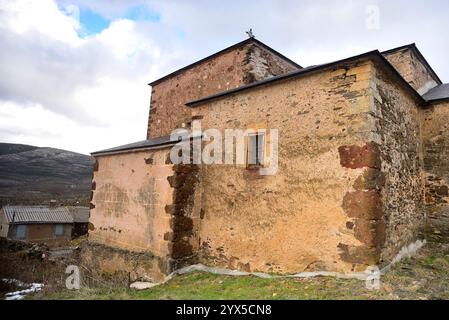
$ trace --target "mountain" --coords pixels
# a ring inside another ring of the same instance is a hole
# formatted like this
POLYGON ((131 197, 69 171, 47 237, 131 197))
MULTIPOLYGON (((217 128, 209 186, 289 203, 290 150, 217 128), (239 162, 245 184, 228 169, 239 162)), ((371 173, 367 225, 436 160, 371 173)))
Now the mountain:
POLYGON ((92 171, 94 160, 91 156, 54 148, 42 148, 33 146, 17 144, 0 143, 0 204, 42 204, 54 199, 62 203, 87 205, 89 201, 91 186, 92 171))

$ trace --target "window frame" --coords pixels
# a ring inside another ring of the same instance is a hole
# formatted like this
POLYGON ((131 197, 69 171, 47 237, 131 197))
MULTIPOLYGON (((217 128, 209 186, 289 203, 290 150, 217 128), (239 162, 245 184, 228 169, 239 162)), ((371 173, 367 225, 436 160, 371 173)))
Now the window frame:
POLYGON ((55 224, 55 236, 58 237, 64 236, 64 224, 55 224), (62 231, 59 235, 58 233, 58 227, 61 227, 62 231))
POLYGON ((247 142, 246 167, 249 169, 256 168, 260 168, 264 166, 265 162, 265 149, 266 137, 265 132, 260 132, 256 131, 256 132, 248 134, 247 138, 247 142), (253 145, 251 140, 255 138, 255 159, 251 154, 252 150, 251 149, 253 145), (254 163, 249 163, 253 160, 254 158, 254 163))
POLYGON ((18 224, 20 225, 16 225, 15 235, 17 240, 18 239, 23 240, 27 238, 27 236, 28 230, 27 225, 23 224, 18 224), (20 236, 19 234, 19 230, 22 230, 23 228, 23 236, 20 236))

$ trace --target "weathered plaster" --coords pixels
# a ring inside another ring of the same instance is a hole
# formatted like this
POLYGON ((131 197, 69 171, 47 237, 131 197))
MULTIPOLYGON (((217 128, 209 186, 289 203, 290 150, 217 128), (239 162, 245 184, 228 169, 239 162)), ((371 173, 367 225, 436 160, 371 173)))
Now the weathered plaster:
POLYGON ((168 254, 167 243, 163 239, 163 234, 169 230, 170 218, 165 211, 165 206, 171 203, 172 189, 166 178, 173 174, 172 165, 165 164, 166 155, 169 149, 139 152, 108 156, 97 157, 98 165, 98 171, 94 172, 95 189, 93 193, 91 216, 90 221, 94 229, 89 232, 90 241, 138 252, 149 251, 157 256, 163 257, 168 254), (153 164, 146 163, 149 158, 153 159, 153 164))
POLYGON ((202 208, 204 215, 200 227, 200 260, 209 264, 254 271, 297 272, 307 270, 323 269, 347 271, 364 265, 366 261, 344 261, 342 245, 357 247, 363 246, 363 242, 355 238, 356 233, 347 226, 354 220, 341 208, 345 195, 353 190, 352 186, 363 172, 362 168, 350 169, 342 166, 339 151, 340 146, 363 146, 374 138, 368 115, 372 108, 371 80, 372 64, 365 62, 358 65, 348 65, 336 70, 332 70, 259 88, 233 96, 204 104, 193 109, 193 116, 203 116, 202 128, 236 128, 245 129, 255 123, 267 123, 268 128, 277 128, 279 132, 279 172, 274 176, 264 176, 254 180, 245 168, 234 166, 202 166, 202 208))

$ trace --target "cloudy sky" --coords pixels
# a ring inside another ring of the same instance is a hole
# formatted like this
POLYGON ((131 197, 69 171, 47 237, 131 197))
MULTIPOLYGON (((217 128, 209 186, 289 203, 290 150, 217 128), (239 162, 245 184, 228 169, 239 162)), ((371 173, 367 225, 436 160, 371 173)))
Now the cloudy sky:
POLYGON ((415 42, 444 82, 449 82, 449 42, 447 37, 449 1, 443 0, 367 0, 349 0, 236 1, 168 0, 150 1, 128 0, 0 0, 0 142, 20 143, 61 148, 84 153, 145 139, 150 96, 150 88, 147 83, 176 69, 242 40, 246 38, 245 31, 252 27, 256 37, 304 66, 326 62, 376 49, 384 50, 405 44, 415 42))

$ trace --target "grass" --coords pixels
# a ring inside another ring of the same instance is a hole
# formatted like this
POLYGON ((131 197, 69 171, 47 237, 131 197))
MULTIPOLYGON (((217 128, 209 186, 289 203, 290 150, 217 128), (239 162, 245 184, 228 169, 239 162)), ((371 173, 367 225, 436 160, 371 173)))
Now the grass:
MULTIPOLYGON (((432 233, 429 229, 428 243, 415 257, 404 260, 394 266, 386 275, 382 276, 380 290, 367 290, 364 281, 352 279, 340 279, 329 277, 322 277, 306 279, 264 279, 251 276, 227 276, 198 272, 177 276, 165 283, 147 290, 139 291, 127 288, 83 288, 77 291, 72 291, 64 289, 55 291, 48 288, 39 293, 26 297, 32 299, 180 299, 211 299, 216 300, 246 299, 265 300, 272 299, 319 300, 328 299, 332 300, 391 299, 417 299, 421 300, 436 299, 449 299, 449 232, 432 233)), ((449 226, 449 220, 446 225, 449 226)))
POLYGON ((76 291, 64 289, 56 291, 46 290, 28 297, 32 299, 62 299, 66 300, 75 299, 103 300, 114 299, 152 299, 195 300, 199 299, 212 300, 250 299, 261 300, 286 300, 290 299, 301 300, 352 300, 375 299, 449 299, 449 256, 438 254, 427 255, 430 248, 425 248, 419 256, 405 260, 395 266, 385 275, 381 279, 381 290, 367 290, 364 281, 353 279, 341 279, 329 277, 322 277, 306 279, 264 279, 251 276, 228 276, 199 272, 195 272, 178 276, 165 283, 150 289, 140 291, 127 288, 82 288, 76 291))
POLYGON ((271 299, 275 300, 302 299, 365 299, 370 298, 373 292, 366 289, 362 280, 349 280, 330 278, 304 279, 263 279, 252 276, 228 276, 218 275, 201 272, 192 273, 178 276, 166 283, 150 289, 141 291, 125 288, 83 288, 78 291, 63 290, 48 294, 36 294, 31 298, 58 299, 188 299, 224 300, 235 299, 247 300, 251 299, 262 300, 271 299))

